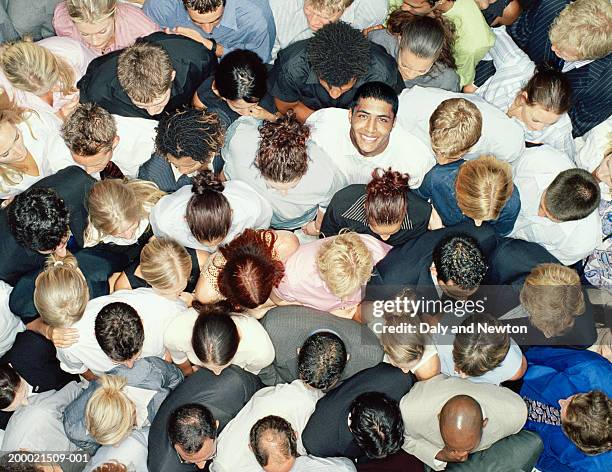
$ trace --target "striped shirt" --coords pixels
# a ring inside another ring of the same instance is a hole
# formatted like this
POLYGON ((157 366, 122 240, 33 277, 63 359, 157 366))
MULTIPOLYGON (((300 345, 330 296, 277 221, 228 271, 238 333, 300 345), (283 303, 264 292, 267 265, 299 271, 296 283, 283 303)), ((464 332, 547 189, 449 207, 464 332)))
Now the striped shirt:
MULTIPOLYGON (((507 112, 522 88, 535 73, 535 64, 514 42, 503 26, 492 30, 496 37, 495 45, 489 50, 489 55, 495 65, 496 73, 474 92, 490 103, 503 111, 507 112)), ((575 155, 575 147, 572 137, 572 123, 567 113, 563 113, 557 122, 539 131, 530 130, 520 119, 512 118, 523 127, 525 135, 525 141, 532 143, 547 144, 567 154, 573 159, 575 155)))

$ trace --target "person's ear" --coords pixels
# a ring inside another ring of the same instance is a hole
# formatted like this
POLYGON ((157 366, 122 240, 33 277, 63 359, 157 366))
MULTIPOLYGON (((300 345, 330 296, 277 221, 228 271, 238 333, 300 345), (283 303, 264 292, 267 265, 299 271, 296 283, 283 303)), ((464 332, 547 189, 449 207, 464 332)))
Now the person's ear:
POLYGON ((112 143, 112 149, 114 150, 118 145, 120 141, 120 137, 117 135, 114 136, 112 143))
POLYGON ((527 103, 529 98, 527 93, 528 92, 524 91, 520 93, 520 99, 521 103, 527 103))
POLYGON ((297 348, 296 351, 296 353, 299 357, 299 355, 301 348, 297 348))
POLYGON ((171 76, 171 81, 175 81, 174 80, 176 76, 176 72, 177 71, 173 70, 171 76))
POLYGON ((292 430, 293 437, 295 441, 297 441, 299 437, 299 432, 295 431, 297 430, 292 430))
POLYGON ((482 423, 482 427, 485 428, 488 423, 488 418, 484 418, 482 423))
POLYGON ((352 120, 352 109, 349 109, 348 112, 348 116, 349 124, 352 120))
POLYGON ((219 420, 216 420, 215 423, 215 427, 218 428, 219 426, 219 420))
POLYGON ((350 353, 347 353, 346 360, 347 364, 348 363, 351 357, 350 353))

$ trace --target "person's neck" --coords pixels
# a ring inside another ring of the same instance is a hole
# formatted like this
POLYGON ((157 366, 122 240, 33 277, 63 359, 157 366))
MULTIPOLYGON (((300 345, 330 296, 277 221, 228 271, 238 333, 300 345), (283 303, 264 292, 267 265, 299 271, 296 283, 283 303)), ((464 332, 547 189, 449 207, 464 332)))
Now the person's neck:
POLYGON ((509 107, 506 113, 508 117, 520 119, 520 116, 522 105, 519 98, 519 94, 514 100, 509 107))
POLYGON ((23 173, 32 176, 40 176, 40 171, 36 162, 30 152, 28 151, 25 159, 17 164, 13 164, 12 166, 23 173))

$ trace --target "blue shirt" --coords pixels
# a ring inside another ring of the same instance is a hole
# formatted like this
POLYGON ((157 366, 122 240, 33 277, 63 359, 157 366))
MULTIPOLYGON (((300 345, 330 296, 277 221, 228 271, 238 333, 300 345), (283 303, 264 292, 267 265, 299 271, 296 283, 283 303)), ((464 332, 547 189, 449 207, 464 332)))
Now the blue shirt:
MULTIPOLYGON (((443 165, 436 164, 425 176, 422 184, 415 192, 421 197, 430 201, 440 216, 445 226, 453 226, 462 222, 471 220, 462 213, 457 203, 455 187, 456 176, 461 165, 467 161, 460 159, 454 162, 443 165)), ((500 236, 507 236, 512 230, 520 210, 521 204, 518 190, 515 185, 513 192, 509 200, 502 209, 498 218, 488 222, 500 236)))
POLYGON ((272 13, 267 0, 250 0, 246 1, 234 0, 227 0, 220 24, 215 27, 211 33, 207 33, 192 22, 184 5, 181 0, 147 0, 143 7, 143 11, 162 28, 188 27, 195 30, 207 39, 213 39, 223 46, 225 55, 235 49, 245 49, 253 51, 258 54, 265 63, 271 62, 271 52, 276 38, 276 29, 272 13))

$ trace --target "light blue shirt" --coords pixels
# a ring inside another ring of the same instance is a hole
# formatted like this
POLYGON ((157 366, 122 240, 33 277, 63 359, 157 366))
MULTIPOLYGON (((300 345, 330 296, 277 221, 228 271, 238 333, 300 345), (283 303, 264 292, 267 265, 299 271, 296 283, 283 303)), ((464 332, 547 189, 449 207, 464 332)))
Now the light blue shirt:
POLYGON ((273 16, 267 0, 250 0, 246 1, 234 0, 227 0, 220 24, 215 27, 211 33, 207 33, 192 22, 184 5, 181 0, 147 0, 143 7, 143 11, 162 28, 188 27, 195 30, 207 39, 213 39, 224 47, 224 55, 236 49, 246 49, 256 52, 267 64, 271 59, 271 54, 276 35, 276 30, 273 16))

